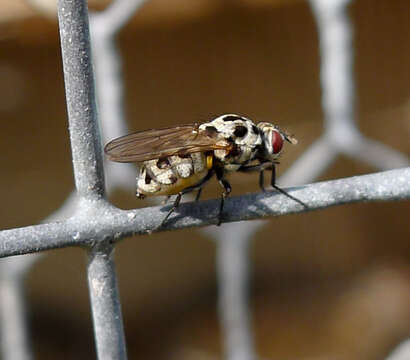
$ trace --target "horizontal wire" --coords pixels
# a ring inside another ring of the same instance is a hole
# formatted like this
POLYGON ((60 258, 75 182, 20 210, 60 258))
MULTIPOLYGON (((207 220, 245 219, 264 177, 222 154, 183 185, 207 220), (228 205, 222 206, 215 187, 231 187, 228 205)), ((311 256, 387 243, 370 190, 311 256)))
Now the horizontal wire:
MULTIPOLYGON (((218 199, 182 204, 162 228, 158 228, 170 207, 168 206, 159 206, 130 210, 122 210, 114 207, 103 199, 95 201, 84 198, 78 212, 71 218, 65 221, 29 226, 21 228, 0 231, 0 257, 30 253, 71 246, 94 246, 97 242, 111 239, 115 242, 126 236, 209 225, 218 223, 218 211, 220 203, 218 199)), ((222 222, 232 222, 311 211, 339 205, 363 201, 385 201, 410 199, 410 167, 406 168, 347 178, 315 183, 287 189, 290 194, 307 204, 309 208, 305 209, 300 204, 277 192, 249 194, 226 199, 222 222)))

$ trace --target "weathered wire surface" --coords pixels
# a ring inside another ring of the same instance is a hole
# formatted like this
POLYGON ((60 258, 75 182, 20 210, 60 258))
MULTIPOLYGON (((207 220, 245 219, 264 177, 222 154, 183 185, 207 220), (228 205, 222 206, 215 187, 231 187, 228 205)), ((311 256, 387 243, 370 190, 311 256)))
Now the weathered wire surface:
MULTIPOLYGON (((97 243, 105 241, 112 238, 114 242, 126 236, 148 234, 155 231, 162 231, 180 229, 196 226, 204 226, 217 223, 217 215, 219 204, 219 199, 215 199, 196 203, 182 203, 177 212, 163 227, 159 228, 168 207, 159 206, 126 211, 115 208, 104 201, 91 202, 84 200, 77 215, 65 221, 43 224, 8 230, 0 231, 0 256, 17 255, 70 246, 93 246, 97 243)), ((306 185, 288 190, 290 194, 302 200, 309 206, 308 210, 292 200, 278 193, 263 193, 249 194, 227 199, 223 222, 228 222, 258 219, 269 216, 285 215, 322 209, 332 206, 356 202, 404 200, 410 198, 410 168, 404 168, 378 173, 306 185)))

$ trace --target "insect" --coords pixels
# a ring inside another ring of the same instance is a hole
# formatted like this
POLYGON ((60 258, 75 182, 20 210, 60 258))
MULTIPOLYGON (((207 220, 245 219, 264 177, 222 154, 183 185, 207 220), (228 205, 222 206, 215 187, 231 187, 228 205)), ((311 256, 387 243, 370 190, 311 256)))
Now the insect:
POLYGON ((162 226, 179 205, 182 195, 193 191, 197 191, 196 201, 199 199, 203 185, 215 175, 223 189, 219 211, 218 226, 221 223, 225 198, 230 194, 232 188, 226 178, 226 174, 233 171, 246 172, 259 171, 259 186, 264 192, 264 170, 270 170, 272 174, 271 179, 272 187, 305 207, 304 203, 278 187, 275 183, 276 176, 275 169, 285 140, 293 144, 298 143, 295 138, 271 123, 263 122, 256 124, 251 120, 244 117, 232 114, 224 114, 209 122, 201 124, 197 123, 166 128, 141 131, 118 138, 113 140, 106 145, 104 150, 110 160, 118 162, 134 162, 139 164, 139 174, 137 178, 137 185, 136 196, 141 199, 147 196, 160 195, 166 195, 168 200, 171 195, 177 195, 173 205, 162 222, 162 226))

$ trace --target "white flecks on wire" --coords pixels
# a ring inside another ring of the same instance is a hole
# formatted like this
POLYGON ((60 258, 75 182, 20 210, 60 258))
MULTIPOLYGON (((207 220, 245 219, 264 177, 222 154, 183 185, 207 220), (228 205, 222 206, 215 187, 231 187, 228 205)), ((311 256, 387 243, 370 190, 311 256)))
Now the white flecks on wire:
MULTIPOLYGON (((182 229, 217 224, 220 199, 214 199, 205 201, 180 204, 177 214, 159 229, 166 210, 163 206, 158 206, 129 210, 122 210, 114 207, 107 202, 101 202, 96 206, 88 201, 81 200, 81 206, 74 216, 67 220, 0 231, 0 257, 24 254, 72 246, 89 247, 108 240, 117 242, 127 236, 138 235, 175 229, 182 229)), ((339 205, 359 202, 405 200, 410 198, 410 167, 377 173, 310 184, 294 188, 287 188, 288 193, 309 205, 307 209, 288 197, 278 193, 254 193, 230 198, 225 202, 223 223, 258 219, 317 210, 339 205)))

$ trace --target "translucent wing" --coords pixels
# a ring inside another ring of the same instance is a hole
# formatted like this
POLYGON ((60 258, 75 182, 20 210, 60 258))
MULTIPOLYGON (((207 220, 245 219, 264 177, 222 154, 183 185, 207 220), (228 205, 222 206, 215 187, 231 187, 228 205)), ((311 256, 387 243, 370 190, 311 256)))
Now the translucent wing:
POLYGON ((207 151, 219 149, 229 149, 230 145, 222 138, 218 138, 217 134, 198 129, 199 124, 192 124, 168 128, 147 130, 134 133, 113 140, 106 145, 104 150, 110 160, 118 162, 140 162, 175 155, 186 155, 191 153, 207 151))

